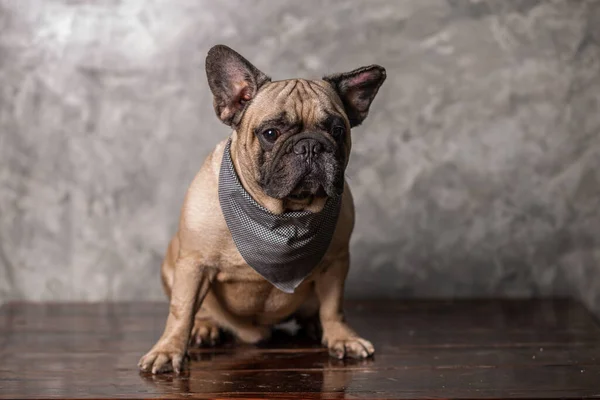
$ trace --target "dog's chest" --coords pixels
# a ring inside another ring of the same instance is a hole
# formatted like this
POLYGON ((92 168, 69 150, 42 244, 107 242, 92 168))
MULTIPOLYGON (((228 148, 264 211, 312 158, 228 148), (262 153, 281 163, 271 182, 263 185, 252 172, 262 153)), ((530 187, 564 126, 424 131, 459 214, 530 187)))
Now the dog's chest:
POLYGON ((298 309, 307 298, 312 289, 311 283, 304 283, 297 288, 295 292, 290 294, 282 292, 263 279, 259 280, 243 281, 216 282, 212 289, 222 307, 235 315, 255 318, 258 322, 266 324, 275 323, 288 316, 298 309))

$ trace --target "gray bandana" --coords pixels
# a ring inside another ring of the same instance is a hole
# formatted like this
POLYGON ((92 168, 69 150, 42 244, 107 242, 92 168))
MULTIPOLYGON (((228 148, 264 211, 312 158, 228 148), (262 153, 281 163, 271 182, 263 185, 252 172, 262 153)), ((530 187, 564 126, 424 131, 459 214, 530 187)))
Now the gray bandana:
POLYGON ((229 140, 224 150, 219 179, 219 199, 223 214, 236 246, 245 261, 257 272, 276 287, 286 293, 292 293, 312 271, 318 265, 328 248, 334 233, 341 205, 341 196, 328 199, 322 211, 318 213, 303 211, 287 212, 281 215, 273 214, 256 202, 240 183, 232 162, 230 151, 231 140, 229 140))

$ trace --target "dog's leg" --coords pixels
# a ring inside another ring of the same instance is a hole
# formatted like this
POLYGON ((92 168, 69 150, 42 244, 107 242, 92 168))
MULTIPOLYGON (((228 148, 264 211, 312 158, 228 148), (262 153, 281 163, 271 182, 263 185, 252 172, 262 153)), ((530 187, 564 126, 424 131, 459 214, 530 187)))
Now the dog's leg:
POLYGON ((322 339, 322 329, 319 317, 319 309, 320 307, 318 297, 313 291, 310 295, 294 314, 293 317, 300 326, 302 331, 311 339, 318 341, 322 339))
MULTIPOLYGON (((217 324, 211 318, 205 307, 201 306, 195 315, 190 341, 190 345, 201 346, 212 346, 217 344, 221 336, 221 330, 217 324)), ((175 265, 179 251, 179 236, 175 235, 168 246, 165 258, 161 267, 161 279, 164 291, 170 301, 174 277, 175 265)))
POLYGON ((208 292, 216 271, 211 268, 200 266, 196 256, 187 256, 178 258, 175 264, 174 277, 169 314, 163 335, 149 352, 140 359, 138 366, 145 371, 151 370, 153 374, 171 371, 180 372, 188 344, 194 316, 204 298, 208 292))
POLYGON ((335 259, 329 267, 323 271, 316 281, 316 290, 320 303, 319 314, 323 331, 322 341, 328 348, 331 356, 340 359, 347 357, 362 359, 370 356, 374 354, 374 346, 368 341, 359 337, 344 321, 343 308, 343 298, 344 284, 349 268, 349 253, 344 255, 335 259))

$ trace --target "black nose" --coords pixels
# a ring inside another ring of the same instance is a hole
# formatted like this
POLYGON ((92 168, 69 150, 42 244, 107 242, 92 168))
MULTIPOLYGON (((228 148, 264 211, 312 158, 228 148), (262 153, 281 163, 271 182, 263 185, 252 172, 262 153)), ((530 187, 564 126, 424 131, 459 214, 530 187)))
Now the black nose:
POLYGON ((301 156, 309 162, 322 151, 322 144, 318 140, 310 138, 304 138, 295 143, 293 147, 294 154, 301 156))

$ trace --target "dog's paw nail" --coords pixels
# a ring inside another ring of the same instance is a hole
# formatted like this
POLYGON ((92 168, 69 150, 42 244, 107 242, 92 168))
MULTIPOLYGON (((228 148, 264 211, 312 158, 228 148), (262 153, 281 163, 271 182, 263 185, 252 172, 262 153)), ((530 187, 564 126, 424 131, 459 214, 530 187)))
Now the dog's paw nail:
POLYGON ((329 346, 329 350, 331 357, 338 359, 349 358, 357 359, 359 360, 368 358, 373 355, 374 351, 373 345, 369 342, 361 338, 351 337, 350 338, 331 341, 329 342, 333 344, 329 346))
POLYGON ((148 371, 151 364, 150 359, 149 361, 148 357, 144 356, 138 363, 137 365, 140 370, 144 372, 146 372, 148 371))

